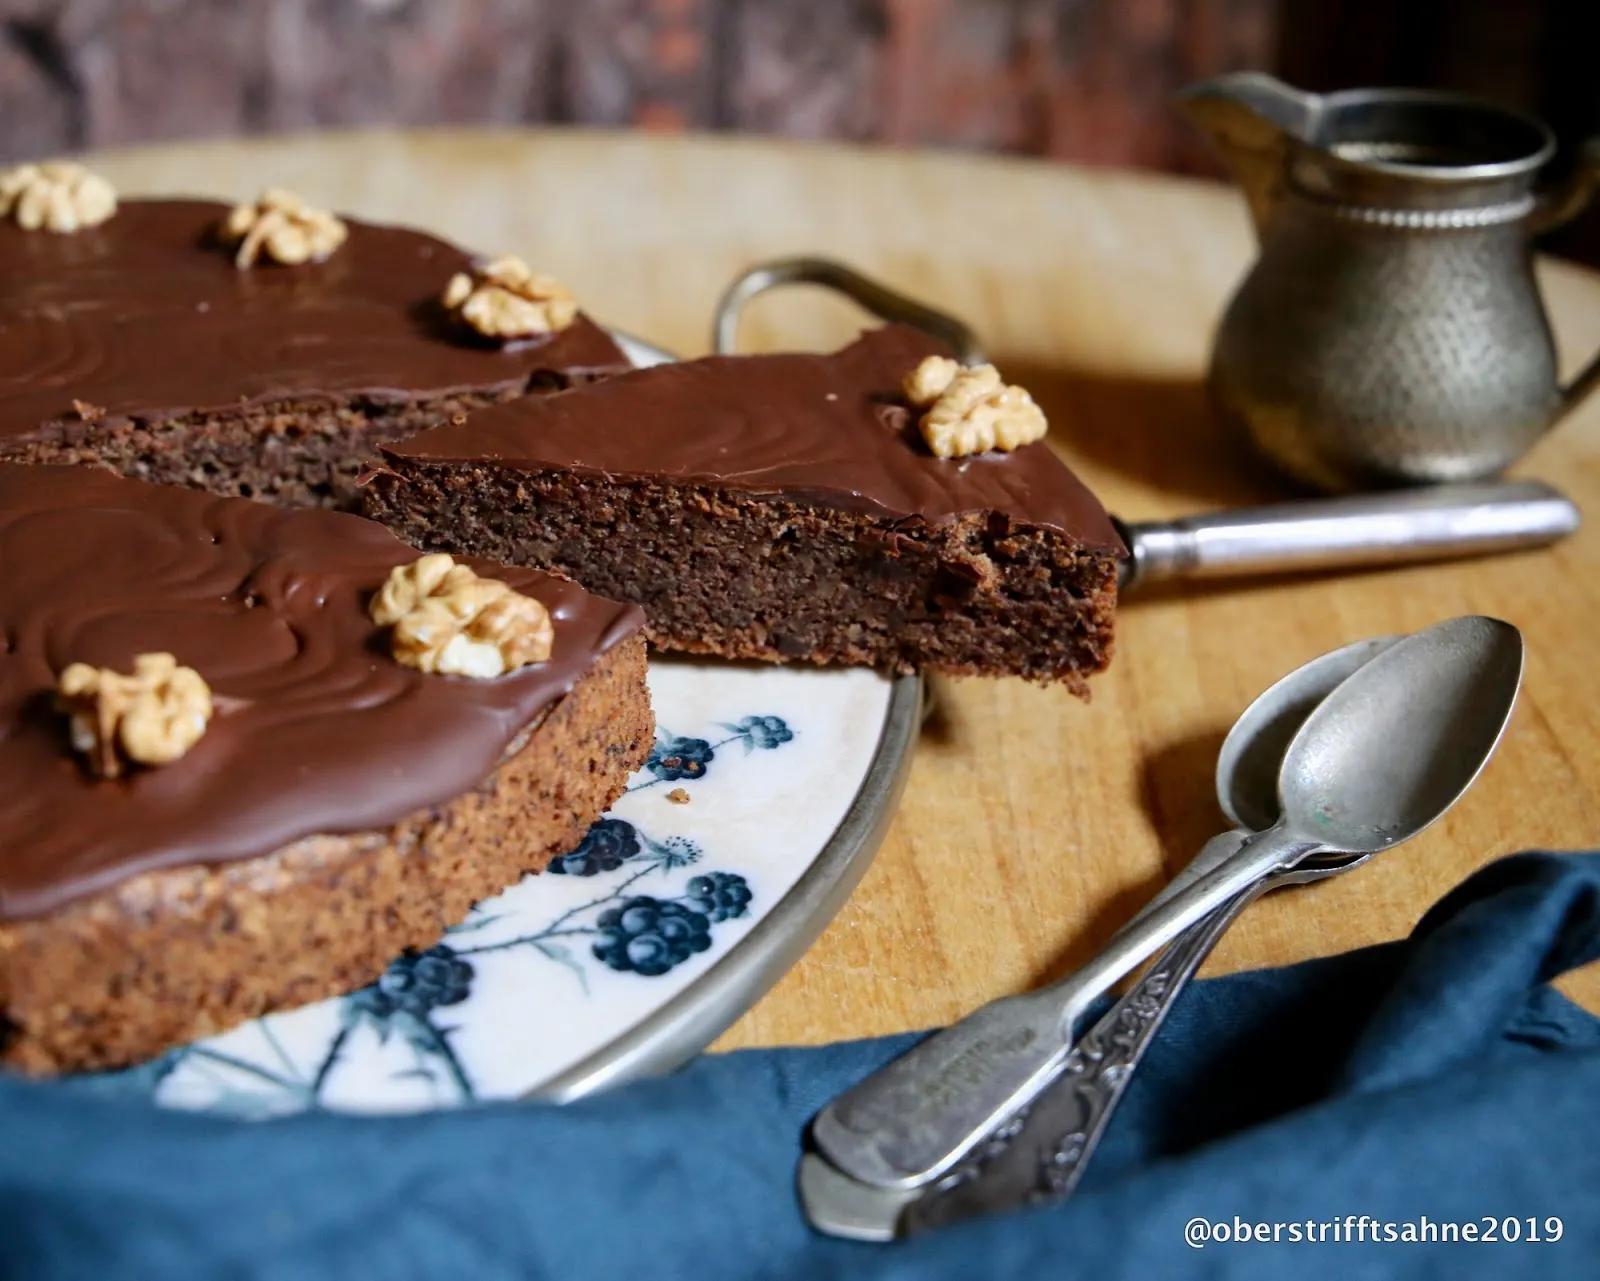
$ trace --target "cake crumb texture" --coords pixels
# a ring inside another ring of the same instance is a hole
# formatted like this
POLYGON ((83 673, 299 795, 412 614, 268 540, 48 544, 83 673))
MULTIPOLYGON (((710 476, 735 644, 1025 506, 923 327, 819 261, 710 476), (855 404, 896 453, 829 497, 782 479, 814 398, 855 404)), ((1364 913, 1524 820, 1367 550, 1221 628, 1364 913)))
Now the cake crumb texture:
POLYGON ((394 473, 378 475, 365 492, 367 511, 413 545, 545 569, 571 577, 593 593, 643 606, 650 640, 664 649, 736 659, 872 666, 885 671, 1018 676, 1061 683, 1086 696, 1086 678, 1110 662, 1117 592, 1117 557, 1045 527, 1019 525, 1000 513, 974 512, 944 520, 892 519, 785 498, 706 486, 568 472, 503 469, 476 463, 432 463, 392 457, 394 473))

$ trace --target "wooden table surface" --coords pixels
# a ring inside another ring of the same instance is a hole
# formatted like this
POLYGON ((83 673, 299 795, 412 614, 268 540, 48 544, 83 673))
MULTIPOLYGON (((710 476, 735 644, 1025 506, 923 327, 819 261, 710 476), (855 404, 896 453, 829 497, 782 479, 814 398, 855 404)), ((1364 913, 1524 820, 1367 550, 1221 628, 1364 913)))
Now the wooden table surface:
MULTIPOLYGON (((1522 627, 1530 647, 1527 681, 1510 734, 1472 794, 1425 836, 1344 879, 1268 898, 1236 924, 1211 962, 1214 971, 1288 962, 1404 935, 1431 902, 1481 864, 1516 849, 1600 844, 1600 402, 1568 421, 1518 469, 1561 485, 1593 519, 1559 548, 1470 562, 1292 581, 1149 590, 1127 600, 1112 669, 1095 683, 1092 703, 1018 681, 934 680, 938 711, 926 728, 897 820, 861 887, 809 954, 719 1042, 722 1047, 831 1040, 945 1022, 987 999, 1059 976, 1087 956, 1220 825, 1210 782, 1217 745, 1254 694, 1304 659, 1359 636, 1414 629, 1466 611, 1496 614, 1522 627)), ((566 132, 486 131, 321 136, 149 149, 94 158, 123 192, 247 195, 274 184, 362 216, 415 223, 487 252, 515 251, 569 283, 591 313, 687 354, 704 352, 712 303, 731 274, 759 258, 817 250, 841 258, 969 319, 1005 375, 1030 387, 1050 415, 1052 442, 1117 514, 1148 519, 1283 497, 1285 490, 1244 460, 1209 415, 1200 381, 1211 328, 1253 250, 1242 201, 1219 185, 992 158, 747 141, 566 132)), ((755 303, 746 326, 749 346, 830 346, 859 322, 844 304, 791 292, 755 303)), ((1600 276, 1554 261, 1540 268, 1568 368, 1600 344, 1600 276)), ((1600 968, 1566 981, 1579 1000, 1600 1009, 1600 968)))

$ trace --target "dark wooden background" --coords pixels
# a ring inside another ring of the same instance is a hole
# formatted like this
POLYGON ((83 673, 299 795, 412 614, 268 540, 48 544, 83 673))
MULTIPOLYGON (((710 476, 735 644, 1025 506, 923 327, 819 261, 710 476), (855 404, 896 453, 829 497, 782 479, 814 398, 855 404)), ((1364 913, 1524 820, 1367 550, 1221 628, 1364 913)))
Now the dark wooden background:
MULTIPOLYGON (((117 144, 338 126, 549 122, 670 130, 705 129, 987 149, 1089 162, 1215 173, 1214 161, 1169 108, 1171 93, 1189 81, 1234 68, 1261 67, 1310 89, 1381 83, 1453 86, 1546 115, 1568 144, 1600 127, 1600 81, 1591 69, 1600 45, 1600 0, 0 0, 0 162, 117 144)), ((1591 217, 1562 242, 1567 251, 1600 258, 1600 217, 1591 217)))

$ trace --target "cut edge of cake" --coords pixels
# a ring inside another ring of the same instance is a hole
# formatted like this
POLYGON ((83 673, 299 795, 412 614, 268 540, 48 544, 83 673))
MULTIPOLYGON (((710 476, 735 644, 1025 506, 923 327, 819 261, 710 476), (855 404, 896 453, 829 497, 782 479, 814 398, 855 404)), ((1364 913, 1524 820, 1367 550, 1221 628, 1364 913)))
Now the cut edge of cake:
POLYGON ((1076 695, 1088 694, 1087 677, 1106 668, 1112 656, 1119 560, 1107 551, 1079 547, 1053 529, 1018 527, 989 513, 970 513, 939 522, 911 523, 772 496, 559 471, 501 472, 483 465, 404 462, 367 484, 367 513, 416 546, 560 572, 597 594, 638 604, 646 611, 646 635, 662 650, 740 660, 867 666, 894 673, 934 671, 955 675, 1008 675, 1063 683, 1076 695))
POLYGON ((449 284, 489 262, 422 230, 349 218, 326 260, 238 266, 220 231, 230 206, 206 199, 147 198, 122 200, 108 219, 70 234, 30 231, 0 220, 0 262, 11 288, 0 309, 12 376, 0 378, 0 460, 28 464, 91 465, 134 478, 293 506, 354 507, 356 476, 376 459, 376 446, 505 399, 548 392, 632 368, 628 357, 607 331, 572 304, 560 327, 537 336, 506 338, 479 333, 451 313, 441 297, 449 284))
POLYGON ((558 380, 538 372, 527 381, 510 387, 401 398, 358 395, 287 398, 225 410, 194 410, 163 417, 124 416, 113 422, 102 421, 88 405, 79 416, 45 425, 33 434, 0 440, 0 461, 31 465, 88 465, 137 480, 204 490, 221 496, 256 499, 287 507, 321 507, 350 511, 359 505, 357 478, 374 463, 382 446, 485 407, 524 395, 544 393, 585 380, 574 377, 558 380))

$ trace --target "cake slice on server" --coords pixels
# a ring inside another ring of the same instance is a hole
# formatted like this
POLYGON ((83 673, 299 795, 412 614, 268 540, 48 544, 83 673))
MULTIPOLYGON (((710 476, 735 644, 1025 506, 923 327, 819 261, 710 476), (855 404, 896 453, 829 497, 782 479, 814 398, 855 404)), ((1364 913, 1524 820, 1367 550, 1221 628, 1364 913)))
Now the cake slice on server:
POLYGON ((1121 540, 1101 504, 1046 445, 1044 416, 1024 390, 1005 385, 994 368, 961 369, 935 339, 906 326, 874 330, 836 353, 714 357, 630 372, 590 386, 482 409, 384 448, 384 464, 365 481, 365 509, 415 545, 559 571, 598 593, 644 606, 651 642, 668 649, 745 659, 869 665, 892 671, 932 670, 1062 681, 1078 692, 1110 660, 1121 540))
POLYGON ((471 907, 576 844, 646 758, 652 736, 641 613, 542 572, 420 554, 357 515, 293 509, 123 479, 86 468, 0 465, 0 898, 0 1062, 34 1072, 121 1065, 264 1012, 333 995, 373 980, 402 949, 430 945, 471 907))

